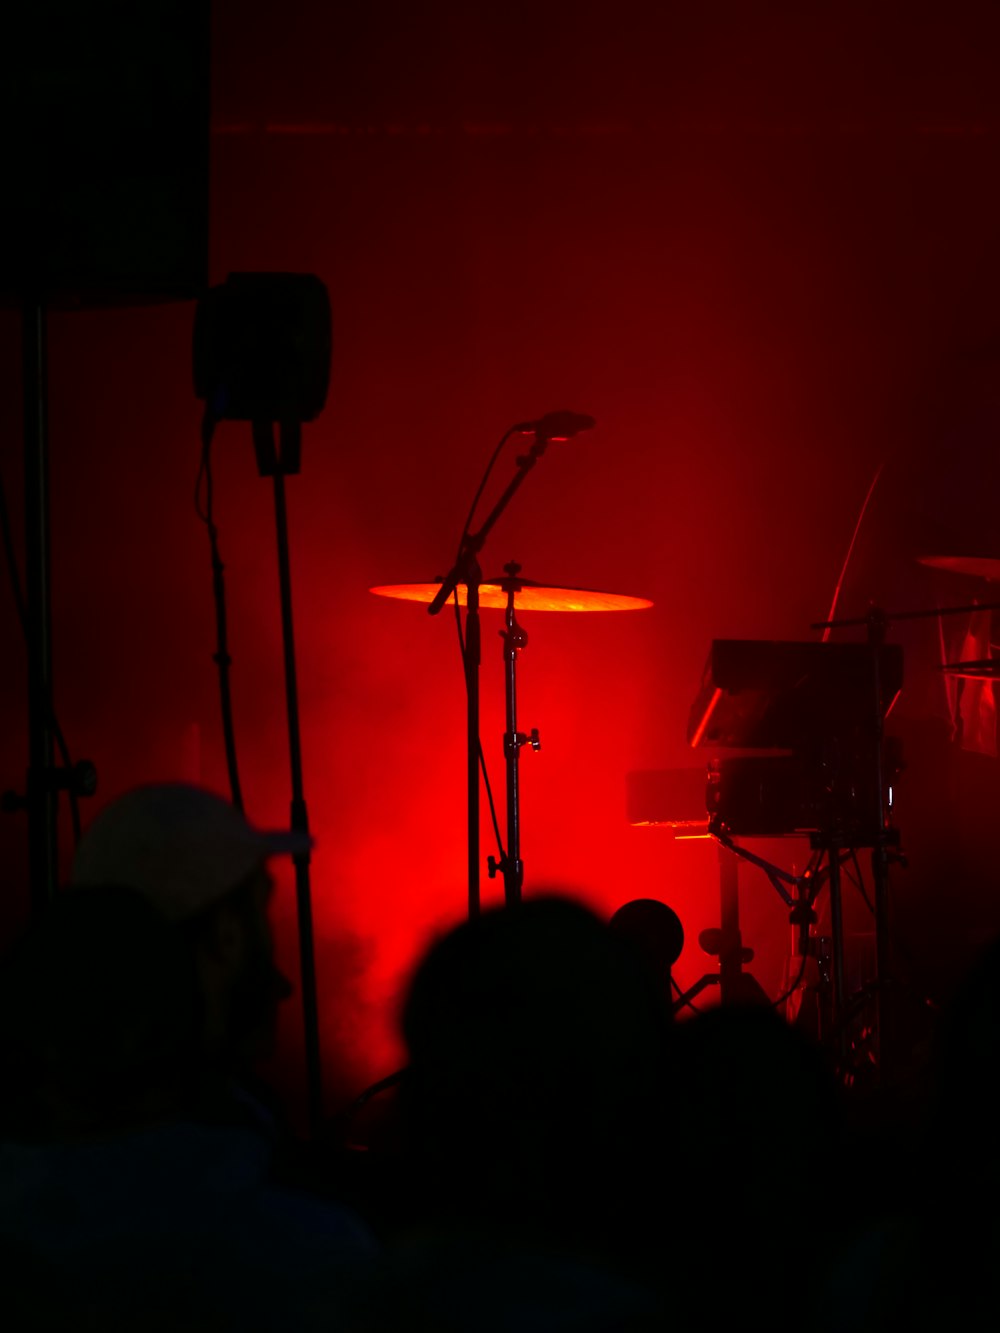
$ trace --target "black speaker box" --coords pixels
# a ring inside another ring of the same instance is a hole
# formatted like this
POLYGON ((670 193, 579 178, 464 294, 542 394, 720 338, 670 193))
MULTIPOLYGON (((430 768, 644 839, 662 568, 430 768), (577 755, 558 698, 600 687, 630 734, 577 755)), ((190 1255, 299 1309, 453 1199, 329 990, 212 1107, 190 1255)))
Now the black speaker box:
POLYGON ((126 304, 197 297, 207 283, 209 117, 209 6, 207 0, 25 0, 5 16, 0 56, 0 160, 3 164, 4 196, 0 214, 0 299, 7 305, 40 299, 55 307, 126 304))

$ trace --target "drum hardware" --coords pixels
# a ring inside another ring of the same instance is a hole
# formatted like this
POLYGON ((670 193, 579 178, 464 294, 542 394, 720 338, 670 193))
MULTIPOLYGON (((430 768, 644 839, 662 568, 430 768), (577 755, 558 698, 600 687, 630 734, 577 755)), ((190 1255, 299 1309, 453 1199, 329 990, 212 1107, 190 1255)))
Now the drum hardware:
MULTIPOLYGON (((710 831, 724 851, 760 867, 789 908, 792 924, 798 929, 802 963, 817 943, 810 938, 816 894, 828 882, 831 920, 830 1024, 842 1066, 846 1068, 848 1047, 841 867, 858 847, 872 847, 876 889, 876 924, 883 934, 880 981, 888 983, 887 871, 890 861, 898 857, 898 836, 890 825, 887 774, 897 772, 900 757, 884 755, 883 724, 903 685, 902 648, 884 642, 888 619, 877 610, 865 618, 869 642, 857 644, 723 640, 713 642, 701 689, 689 714, 688 741, 693 747, 734 748, 764 751, 749 757, 716 760, 710 768, 707 798, 710 831), (804 876, 790 875, 735 842, 736 837, 808 835, 813 854, 804 876)), ((883 1002, 878 1031, 888 1031, 887 1008, 883 1002)))
POLYGON ((677 913, 666 903, 654 898, 640 898, 629 901, 616 910, 609 921, 610 928, 631 947, 645 963, 656 983, 660 999, 667 1012, 674 1010, 672 968, 683 950, 684 942, 683 925, 677 913))
POLYGON ((968 661, 942 664, 938 669, 946 674, 953 676, 961 680, 991 680, 1000 678, 1000 659, 974 659, 968 661))
MULTIPOLYGON (((949 699, 952 709, 953 739, 960 749, 965 745, 964 693, 966 681, 990 681, 1000 676, 997 664, 990 658, 971 658, 966 660, 941 664, 940 671, 955 682, 954 694, 949 690, 949 699)), ((918 556, 918 562, 928 567, 992 583, 1000 580, 1000 559, 993 556, 918 556)), ((956 610, 968 611, 971 616, 983 611, 990 612, 999 609, 996 603, 976 604, 970 607, 940 609, 940 615, 954 614, 956 610)), ((971 646, 972 621, 963 647, 967 652, 971 646)), ((995 645, 988 643, 985 650, 992 652, 995 645)))
MULTIPOLYGON (((459 583, 452 588, 460 606, 465 606, 473 594, 480 609, 503 609, 504 629, 499 633, 503 642, 506 727, 503 740, 506 777, 507 847, 499 857, 490 856, 487 861, 489 877, 503 876, 505 906, 514 906, 520 901, 525 871, 521 857, 520 752, 526 745, 536 752, 542 747, 538 729, 519 731, 517 721, 517 657, 529 640, 517 617, 517 611, 592 613, 645 609, 654 605, 649 599, 619 593, 537 583, 522 577, 520 564, 513 560, 506 565, 502 576, 481 581, 472 593, 459 583)), ((434 605, 447 581, 408 583, 372 586, 369 591, 381 597, 434 605)), ((470 917, 478 913, 478 773, 479 755, 477 679, 475 748, 476 768, 476 838, 469 843, 477 850, 476 877, 472 879, 470 850, 470 917)), ((467 658, 469 639, 467 629, 466 638, 467 658)), ((470 831, 472 814, 470 801, 470 831)))
MULTIPOLYGON (((492 455, 474 499, 459 542, 457 558, 449 573, 425 594, 429 585, 420 585, 422 591, 416 596, 405 591, 406 585, 384 586, 372 589, 379 594, 427 602, 428 614, 437 615, 452 596, 467 609, 463 642, 466 694, 466 741, 468 876, 468 917, 477 917, 480 908, 479 822, 481 742, 479 724, 479 671, 481 663, 480 609, 483 604, 483 581, 479 558, 488 535, 507 506, 552 441, 568 439, 596 425, 593 416, 559 410, 534 421, 516 423, 505 432, 492 455), (534 435, 534 441, 527 453, 517 457, 515 474, 478 530, 470 531, 477 504, 495 463, 509 438, 517 433, 534 435)), ((511 862, 505 884, 507 901, 516 901, 521 891, 517 867, 511 862)), ((564 610, 613 608, 557 605, 537 609, 564 610)), ((502 607, 507 610, 508 600, 506 587, 502 607)), ((511 637, 511 653, 516 655, 517 646, 511 637)), ((493 582, 503 588, 504 579, 493 582)))
POLYGON ((470 920, 478 917, 480 910, 480 767, 482 760, 480 725, 480 671, 482 655, 480 612, 480 588, 483 580, 479 559, 487 537, 507 505, 545 452, 552 438, 558 433, 544 425, 551 415, 540 422, 515 424, 504 434, 491 458, 463 528, 454 565, 429 600, 427 610, 430 615, 437 615, 462 584, 465 588, 465 631, 462 643, 466 701, 466 784, 468 873, 467 909, 470 920), (478 530, 470 531, 477 503, 495 462, 510 436, 522 430, 534 433, 534 441, 527 453, 518 457, 515 474, 478 530))
MULTIPOLYGON (((600 612, 645 609, 654 605, 649 599, 605 591, 539 584, 519 576, 512 580, 509 572, 486 580, 479 585, 479 604, 482 609, 507 610, 512 581, 516 609, 523 611, 571 612, 600 612)), ((431 603, 442 588, 442 580, 429 583, 412 583, 374 586, 369 589, 374 594, 395 599, 424 603, 431 603)), ((461 584, 456 590, 459 607, 466 607, 466 590, 461 584)))
POLYGON ((523 882, 523 864, 520 853, 520 802, 519 759, 522 746, 529 744, 536 753, 540 748, 539 732, 535 728, 527 735, 517 730, 516 669, 517 655, 527 645, 528 637, 515 618, 515 598, 518 588, 517 578, 521 567, 513 561, 504 566, 507 577, 507 601, 505 611, 505 629, 500 633, 504 644, 506 729, 503 744, 505 758, 507 809, 507 849, 499 860, 491 855, 488 859, 488 870, 491 880, 499 872, 503 875, 505 890, 505 905, 511 907, 520 901, 523 882))
POLYGON ((740 926, 739 867, 741 860, 761 870, 790 911, 790 923, 798 930, 798 952, 802 957, 819 955, 820 942, 812 940, 809 932, 816 919, 813 906, 828 874, 815 851, 805 872, 799 876, 784 870, 736 842, 735 836, 780 836, 799 833, 773 805, 752 803, 750 822, 742 822, 739 806, 750 764, 766 774, 768 765, 776 765, 776 771, 785 771, 785 759, 793 761, 787 772, 793 776, 802 771, 796 756, 712 759, 707 767, 636 771, 626 775, 628 820, 634 826, 663 826, 671 828, 678 840, 713 839, 718 847, 720 926, 701 931, 698 942, 704 952, 719 959, 718 971, 706 973, 673 1003, 675 1012, 687 1006, 707 987, 719 985, 722 1003, 773 1003, 745 967, 754 960, 754 950, 744 944, 740 926), (735 803, 730 795, 729 776, 732 769, 739 775, 735 803), (738 832, 726 825, 726 819, 738 827, 738 832))

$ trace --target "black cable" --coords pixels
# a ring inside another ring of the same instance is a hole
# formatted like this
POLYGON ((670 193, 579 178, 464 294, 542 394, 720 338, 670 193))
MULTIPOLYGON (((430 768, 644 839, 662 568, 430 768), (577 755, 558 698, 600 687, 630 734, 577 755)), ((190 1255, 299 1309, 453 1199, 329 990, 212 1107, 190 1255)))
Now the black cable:
MULTIPOLYGON (((496 840, 499 860, 503 863, 506 859, 506 851, 503 845, 496 809, 482 745, 481 737, 477 738, 479 757, 479 763, 487 795, 489 809, 496 840)), ((465 667, 465 643, 462 627, 457 587, 453 599, 456 626, 463 664, 465 667)))
POLYGON ((809 955, 803 953, 801 964, 795 980, 789 988, 775 1000, 771 1002, 771 1007, 778 1008, 787 1001, 790 997, 802 984, 809 955))
POLYGON ((875 909, 865 887, 864 882, 863 875, 859 865, 855 848, 850 848, 850 854, 857 876, 856 880, 847 870, 846 872, 848 877, 858 890, 867 908, 872 916, 875 917, 875 909))
POLYGON ((465 541, 469 533, 474 516, 480 500, 496 462, 509 438, 517 432, 517 428, 512 426, 501 438, 490 458, 469 510, 458 545, 456 560, 461 556, 465 541))
POLYGON ((685 1007, 690 1009, 697 1014, 704 1012, 690 1000, 685 998, 685 994, 671 973, 670 981, 671 987, 675 990, 677 997, 677 1002, 671 1007, 675 1013, 678 1008, 685 1007))
MULTIPOLYGON (((858 889, 871 915, 875 917, 875 909, 864 885, 864 878, 855 851, 852 847, 850 854, 857 874, 857 880, 848 872, 848 877, 858 889)), ((921 1005, 935 1012, 940 1005, 927 992, 910 980, 903 978, 900 983, 917 997, 921 1005)), ((900 961, 911 975, 919 970, 912 957, 900 944, 897 938, 892 939, 892 949, 895 960, 900 961)))
MULTIPOLYGON (((511 427, 503 435, 493 451, 470 506, 457 547, 456 562, 460 559, 479 503, 493 469, 506 443, 517 431, 517 427, 511 427)), ((481 739, 477 738, 480 769, 482 773, 500 861, 506 861, 506 854, 501 837, 496 809, 481 739)), ((458 591, 456 586, 453 602, 464 675, 467 681, 466 647, 462 630, 458 591)))
MULTIPOLYGON (((11 589, 21 629, 26 641, 28 633, 27 605, 20 579, 2 476, 0 479, 0 528, 11 589)), ((74 769, 67 743, 55 713, 53 700, 49 698, 46 702, 53 736, 69 781, 67 786, 74 840, 74 844, 78 846, 81 836, 81 824, 78 793, 74 784, 74 769)))
MULTIPOLYGON (((811 854, 805 871, 799 879, 800 895, 803 888, 807 890, 803 900, 811 911, 822 887, 823 877, 818 873, 824 853, 821 848, 811 854)), ((803 952, 798 973, 793 983, 777 998, 771 1002, 770 1007, 777 1009, 787 1001, 802 984, 808 960, 809 954, 803 952)))
POLYGON ((202 420, 201 435, 202 448, 199 469, 195 486, 194 502, 197 514, 206 527, 209 539, 213 574, 213 592, 216 614, 216 650, 212 658, 217 665, 223 733, 228 774, 233 805, 242 813, 244 808, 238 768, 229 676, 231 661, 228 649, 227 619, 225 595, 224 566, 219 551, 217 530, 214 520, 214 492, 211 468, 211 447, 217 422, 207 406, 202 420))

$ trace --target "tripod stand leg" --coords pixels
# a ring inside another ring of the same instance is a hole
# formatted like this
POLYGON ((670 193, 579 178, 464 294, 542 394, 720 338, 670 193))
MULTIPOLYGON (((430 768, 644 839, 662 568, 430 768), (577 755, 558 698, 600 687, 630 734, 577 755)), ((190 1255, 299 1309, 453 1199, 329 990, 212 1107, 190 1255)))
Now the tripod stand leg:
POLYGON ((741 939, 739 912, 739 862, 720 845, 718 850, 720 883, 720 951, 719 955, 721 1000, 724 1004, 732 1002, 737 998, 738 979, 742 971, 741 939))

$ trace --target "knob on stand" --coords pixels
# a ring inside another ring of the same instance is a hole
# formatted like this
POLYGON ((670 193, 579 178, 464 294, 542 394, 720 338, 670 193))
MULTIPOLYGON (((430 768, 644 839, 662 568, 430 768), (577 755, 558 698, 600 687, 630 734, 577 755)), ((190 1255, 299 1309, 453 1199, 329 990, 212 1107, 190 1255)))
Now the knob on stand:
POLYGON ((507 851, 499 862, 493 857, 489 858, 489 876, 494 877, 499 869, 504 879, 505 905, 509 907, 520 903, 523 883, 523 862, 520 855, 520 807, 519 762, 520 750, 527 743, 536 751, 540 749, 539 732, 534 728, 528 735, 517 730, 516 670, 517 654, 528 643, 528 636, 516 619, 515 596, 522 586, 518 580, 521 566, 514 561, 504 566, 506 577, 503 581, 507 596, 505 612, 505 628, 500 633, 504 646, 506 721, 504 740, 507 804, 507 851))

